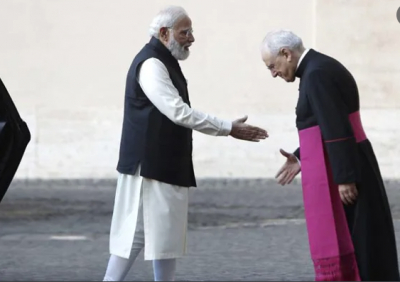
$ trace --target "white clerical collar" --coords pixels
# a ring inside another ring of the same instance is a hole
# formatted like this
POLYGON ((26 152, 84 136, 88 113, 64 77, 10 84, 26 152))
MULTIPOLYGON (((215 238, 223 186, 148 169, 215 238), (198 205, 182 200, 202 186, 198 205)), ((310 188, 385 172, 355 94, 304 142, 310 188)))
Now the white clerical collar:
POLYGON ((299 59, 297 66, 297 68, 298 68, 301 62, 310 49, 305 49, 305 51, 304 51, 299 59))

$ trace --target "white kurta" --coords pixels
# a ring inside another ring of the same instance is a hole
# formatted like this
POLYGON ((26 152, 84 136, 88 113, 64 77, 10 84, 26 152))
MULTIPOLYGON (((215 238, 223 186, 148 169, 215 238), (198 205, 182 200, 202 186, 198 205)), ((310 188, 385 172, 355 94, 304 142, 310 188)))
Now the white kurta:
MULTIPOLYGON (((145 241, 144 254, 145 260, 176 258, 183 256, 186 252, 186 241, 188 206, 188 187, 180 187, 141 177, 138 169, 135 175, 119 174, 115 198, 110 235, 110 253, 125 258, 129 258, 138 222, 143 224, 145 241)), ((191 108, 183 101, 173 84, 163 63, 157 59, 152 58, 145 61, 142 65, 138 77, 140 86, 146 95, 159 111, 165 115, 176 124, 213 136, 227 136, 231 132, 232 122, 219 119, 191 108)))

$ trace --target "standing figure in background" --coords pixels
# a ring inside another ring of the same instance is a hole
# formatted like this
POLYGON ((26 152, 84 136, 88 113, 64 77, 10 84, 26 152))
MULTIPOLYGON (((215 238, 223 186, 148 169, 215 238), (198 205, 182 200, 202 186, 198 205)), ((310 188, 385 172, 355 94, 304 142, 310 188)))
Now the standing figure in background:
POLYGON ((263 129, 245 124, 247 116, 233 122, 220 119, 191 108, 186 81, 178 61, 187 59, 189 55, 189 48, 194 41, 191 21, 184 9, 180 7, 171 6, 164 9, 154 18, 150 28, 151 39, 134 58, 127 76, 125 98, 125 104, 119 161, 117 168, 119 173, 110 233, 110 257, 104 281, 119 281, 123 280, 139 253, 144 247, 144 260, 153 260, 154 277, 156 281, 169 281, 175 279, 176 258, 183 256, 186 251, 186 244, 188 212, 188 188, 196 186, 192 157, 192 130, 213 136, 231 136, 240 140, 257 141, 267 138, 267 132, 263 129))
POLYGON ((280 150, 286 158, 286 162, 277 174, 278 182, 283 185, 290 183, 301 170, 305 213, 311 254, 315 269, 316 281, 355 281, 360 280, 399 281, 398 259, 394 228, 389 204, 379 167, 372 146, 365 133, 361 122, 359 96, 356 82, 350 72, 338 61, 312 49, 305 49, 301 39, 291 31, 281 30, 268 33, 261 44, 262 59, 274 78, 279 76, 287 82, 294 82, 296 77, 300 78, 298 103, 296 109, 296 124, 299 132, 300 146, 293 154, 280 150))

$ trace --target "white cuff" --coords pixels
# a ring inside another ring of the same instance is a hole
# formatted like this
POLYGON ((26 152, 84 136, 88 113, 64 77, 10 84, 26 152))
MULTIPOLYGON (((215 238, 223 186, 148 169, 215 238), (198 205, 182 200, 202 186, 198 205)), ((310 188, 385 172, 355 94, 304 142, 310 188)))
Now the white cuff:
POLYGON ((228 136, 231 132, 233 124, 233 122, 231 121, 222 120, 222 125, 220 131, 220 135, 224 136, 228 136))

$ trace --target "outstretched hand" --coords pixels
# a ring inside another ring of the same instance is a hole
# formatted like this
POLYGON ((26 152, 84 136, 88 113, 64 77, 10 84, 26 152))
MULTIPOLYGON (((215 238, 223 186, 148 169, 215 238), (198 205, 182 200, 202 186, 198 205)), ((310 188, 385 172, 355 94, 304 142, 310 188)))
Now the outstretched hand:
POLYGON ((258 142, 262 139, 267 139, 268 135, 267 131, 261 128, 247 124, 245 123, 248 117, 247 118, 247 115, 242 118, 235 120, 232 125, 232 129, 230 133, 231 136, 237 139, 249 141, 258 142))
POLYGON ((298 173, 300 172, 301 168, 299 163, 295 155, 287 152, 282 149, 280 149, 280 153, 285 157, 286 157, 286 161, 284 164, 277 173, 275 177, 276 178, 278 179, 278 183, 282 185, 290 184, 298 173))

